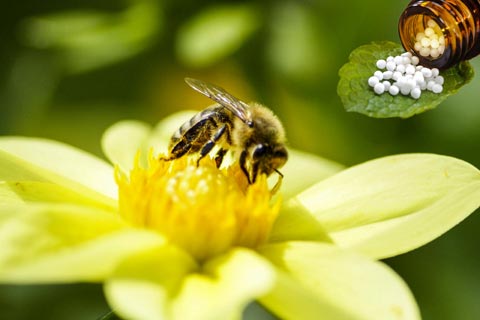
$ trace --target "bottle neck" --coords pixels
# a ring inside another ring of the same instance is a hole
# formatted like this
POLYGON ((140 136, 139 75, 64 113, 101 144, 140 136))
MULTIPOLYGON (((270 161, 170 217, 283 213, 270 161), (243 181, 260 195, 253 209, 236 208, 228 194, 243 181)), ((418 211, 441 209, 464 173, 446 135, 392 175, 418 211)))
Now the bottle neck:
POLYGON ((403 45, 407 51, 413 51, 420 59, 420 63, 425 66, 434 67, 445 69, 461 61, 472 58, 480 53, 480 0, 415 0, 410 2, 407 8, 403 13, 399 22, 399 31, 401 40, 403 45), (429 20, 433 20, 438 25, 445 40, 445 48, 442 54, 434 58, 430 56, 422 56, 415 49, 415 36, 427 28, 426 25, 429 20))

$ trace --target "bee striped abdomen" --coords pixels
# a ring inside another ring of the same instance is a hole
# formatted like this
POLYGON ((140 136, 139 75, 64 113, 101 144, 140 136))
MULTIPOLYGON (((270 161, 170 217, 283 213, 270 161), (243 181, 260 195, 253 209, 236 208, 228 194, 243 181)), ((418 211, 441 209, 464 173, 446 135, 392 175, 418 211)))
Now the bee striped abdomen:
MULTIPOLYGON (((230 131, 231 123, 225 113, 227 111, 221 106, 216 105, 200 112, 186 122, 172 135, 169 146, 170 154, 169 158, 172 159, 178 158, 184 155, 199 152, 208 142, 210 145, 214 144, 226 133, 227 142, 230 140, 230 131)), ((202 156, 209 152, 212 148, 204 149, 202 156)))
MULTIPOLYGON (((211 118, 214 111, 214 108, 208 108, 196 114, 186 122, 182 124, 180 128, 172 135, 169 146, 171 148, 182 139, 184 139, 187 132, 192 131, 196 131, 198 126, 200 126, 205 123, 205 121, 211 118)), ((190 135, 194 133, 192 132, 190 135)))

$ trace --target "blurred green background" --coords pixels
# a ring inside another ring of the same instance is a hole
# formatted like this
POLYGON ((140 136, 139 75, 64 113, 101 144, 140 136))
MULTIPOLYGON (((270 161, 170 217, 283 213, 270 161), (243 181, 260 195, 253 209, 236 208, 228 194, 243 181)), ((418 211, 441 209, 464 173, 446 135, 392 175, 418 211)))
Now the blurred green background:
MULTIPOLYGON (((246 101, 255 100, 270 106, 285 123, 290 145, 348 165, 391 154, 410 152, 432 152, 458 157, 480 167, 480 108, 478 102, 479 77, 433 111, 408 119, 371 119, 364 116, 345 112, 337 95, 338 69, 347 61, 349 53, 358 46, 374 40, 390 40, 398 42, 397 27, 398 18, 408 1, 352 0, 257 1, 133 0, 128 1, 58 0, 25 0, 2 6, 0 19, 0 134, 38 136, 60 140, 101 156, 99 140, 104 129, 120 119, 139 119, 153 124, 164 116, 182 109, 201 109, 211 102, 186 86, 182 78, 189 76, 219 84, 246 101)), ((424 319, 480 319, 480 251, 477 245, 480 241, 480 219, 478 212, 434 242, 415 251, 386 261, 407 281, 418 300, 424 319)), ((77 284, 58 286, 0 286, 0 319, 95 319, 108 311, 99 285, 77 284)), ((263 318, 254 306, 248 311, 254 318, 263 318)), ((480 57, 471 61, 480 71, 480 57)))

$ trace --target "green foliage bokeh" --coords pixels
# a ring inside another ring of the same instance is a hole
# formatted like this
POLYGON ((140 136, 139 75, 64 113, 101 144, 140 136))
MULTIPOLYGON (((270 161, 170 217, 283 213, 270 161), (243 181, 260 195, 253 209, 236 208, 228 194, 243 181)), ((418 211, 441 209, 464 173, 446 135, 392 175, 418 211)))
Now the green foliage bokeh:
MULTIPOLYGON (((121 119, 140 119, 152 124, 173 112, 185 109, 202 109, 211 102, 186 86, 182 78, 190 76, 220 85, 245 101, 255 100, 270 106, 284 122, 290 145, 348 165, 391 154, 414 152, 430 152, 454 156, 480 167, 480 109, 478 105, 478 77, 434 110, 408 119, 372 119, 359 114, 345 112, 337 93, 338 71, 354 48, 380 39, 399 42, 397 31, 398 18, 408 1, 351 0, 265 1, 213 1, 173 0, 83 1, 26 0, 9 4, 8 10, 0 10, 0 134, 38 136, 63 141, 101 156, 99 139, 105 128, 121 119)), ((480 319, 480 276, 480 253, 478 249, 480 218, 474 213, 469 219, 436 241, 418 250, 387 261, 407 282, 416 296, 425 319, 480 319)), ((0 319, 95 319, 108 311, 99 286, 82 284, 67 286, 0 286, 0 319)), ((256 306, 247 312, 253 318, 263 312, 256 306)), ((479 58, 472 60, 472 65, 479 71, 479 58)))

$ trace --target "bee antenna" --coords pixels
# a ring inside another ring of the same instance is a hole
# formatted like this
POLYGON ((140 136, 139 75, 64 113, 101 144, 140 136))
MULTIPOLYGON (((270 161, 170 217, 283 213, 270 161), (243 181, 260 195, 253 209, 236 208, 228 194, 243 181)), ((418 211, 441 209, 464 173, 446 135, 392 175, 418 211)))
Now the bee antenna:
POLYGON ((274 169, 274 170, 282 179, 284 176, 278 169, 274 169))
POLYGON ((279 190, 284 176, 283 175, 279 170, 275 169, 274 170, 279 176, 279 177, 276 183, 270 192, 272 196, 279 190))

